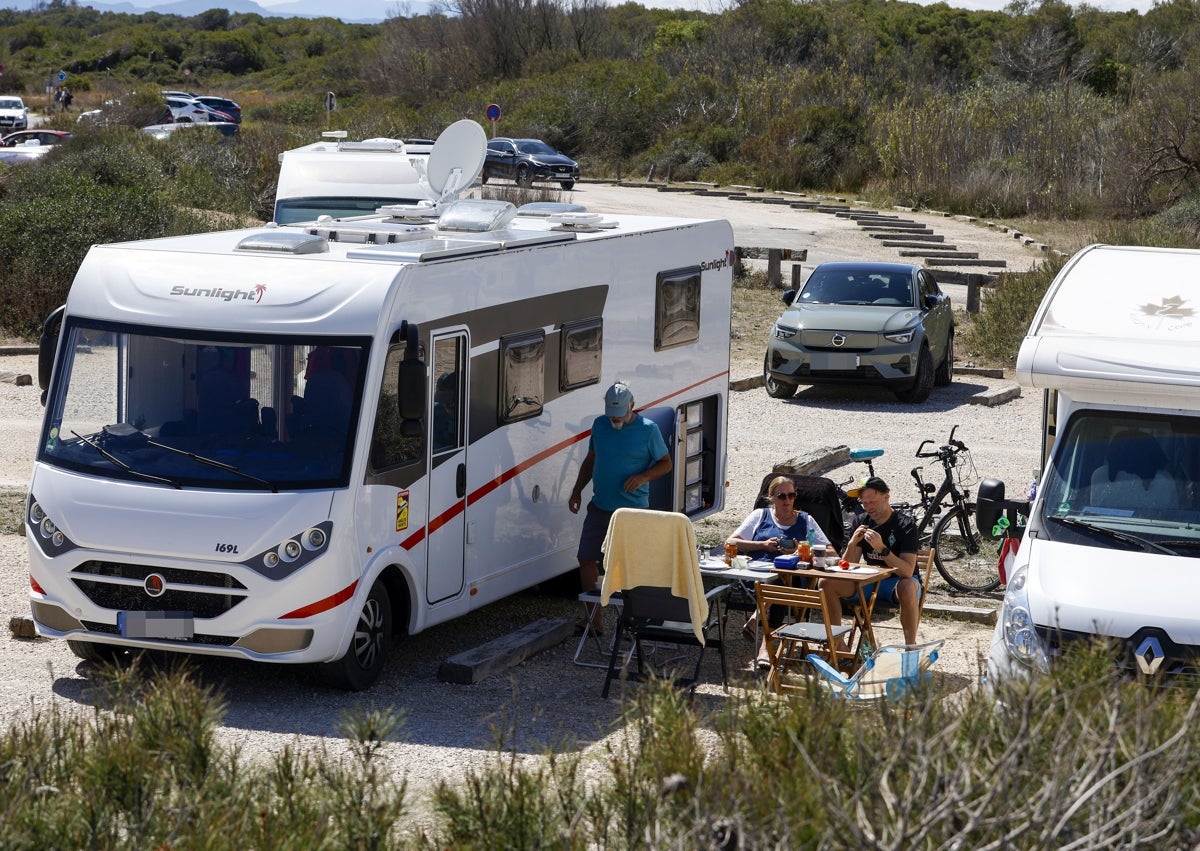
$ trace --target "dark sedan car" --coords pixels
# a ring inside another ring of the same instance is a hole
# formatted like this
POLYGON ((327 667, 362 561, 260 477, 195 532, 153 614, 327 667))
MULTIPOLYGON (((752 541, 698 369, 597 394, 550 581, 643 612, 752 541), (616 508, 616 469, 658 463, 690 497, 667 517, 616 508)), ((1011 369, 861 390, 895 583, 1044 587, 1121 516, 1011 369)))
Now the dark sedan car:
POLYGON ((919 403, 925 401, 934 385, 945 386, 952 382, 954 326, 950 300, 927 269, 907 264, 875 262, 834 262, 818 265, 799 292, 788 290, 782 298, 788 306, 774 326, 765 357, 764 376, 767 393, 776 398, 789 398, 800 384, 837 383, 870 383, 887 385, 901 402, 919 403))
POLYGON ((227 115, 232 122, 240 124, 242 120, 242 111, 240 105, 230 99, 221 97, 203 95, 194 97, 195 99, 210 108, 227 115))
POLYGON ((531 184, 534 180, 559 182, 563 189, 571 190, 579 176, 579 166, 576 161, 558 152, 544 142, 534 139, 517 139, 501 137, 488 141, 486 157, 482 173, 482 181, 486 182, 490 178, 508 178, 523 186, 531 184))

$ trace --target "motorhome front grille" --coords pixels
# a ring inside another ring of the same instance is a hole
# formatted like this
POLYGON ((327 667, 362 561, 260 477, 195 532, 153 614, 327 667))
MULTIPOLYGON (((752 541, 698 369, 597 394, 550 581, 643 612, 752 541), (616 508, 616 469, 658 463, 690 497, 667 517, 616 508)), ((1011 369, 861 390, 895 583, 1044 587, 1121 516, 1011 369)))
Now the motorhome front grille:
MULTIPOLYGON (((1154 676, 1156 681, 1172 685, 1195 687, 1200 685, 1200 646, 1175 643, 1163 635, 1160 639, 1162 658, 1154 676)), ((1077 643, 1097 640, 1098 636, 1089 633, 1038 626, 1036 631, 1053 656, 1060 656, 1077 643)), ((1120 673, 1132 679, 1146 676, 1140 671, 1134 655, 1140 640, 1136 638, 1127 641, 1112 639, 1114 668, 1120 673)))
MULTIPOLYGON (((233 646, 239 639, 235 637, 212 635, 196 633, 185 642, 181 641, 174 642, 179 644, 219 646, 233 646)), ((83 625, 88 631, 112 635, 119 635, 119 631, 116 625, 89 621, 82 621, 83 625)))
POLYGON ((197 619, 214 618, 230 610, 244 600, 248 592, 243 584, 228 574, 102 561, 88 561, 74 569, 71 578, 75 585, 96 605, 116 611, 189 611, 197 619), (165 589, 159 596, 151 596, 145 589, 146 578, 155 573, 163 578, 165 589))

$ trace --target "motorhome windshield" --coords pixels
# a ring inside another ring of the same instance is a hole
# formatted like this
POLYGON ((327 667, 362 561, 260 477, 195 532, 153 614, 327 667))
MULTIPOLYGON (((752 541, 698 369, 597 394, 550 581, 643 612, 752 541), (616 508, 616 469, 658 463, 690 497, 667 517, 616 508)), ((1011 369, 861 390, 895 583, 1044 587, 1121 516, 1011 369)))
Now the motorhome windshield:
POLYGON ((425 198, 424 194, 414 198, 384 197, 317 197, 282 199, 277 202, 275 212, 275 221, 279 224, 289 224, 315 221, 320 215, 328 215, 334 218, 346 218, 374 214, 380 207, 399 204, 411 204, 425 198))
POLYGON ((1054 457, 1042 504, 1045 533, 1052 539, 1088 545, 1200 556, 1200 419, 1156 416, 1131 412, 1082 411, 1071 418, 1054 457))
POLYGON ((72 319, 66 328, 39 456, 43 463, 92 475, 183 488, 294 490, 342 486, 347 483, 368 351, 367 339, 233 335, 192 335, 175 330, 119 328, 72 319))

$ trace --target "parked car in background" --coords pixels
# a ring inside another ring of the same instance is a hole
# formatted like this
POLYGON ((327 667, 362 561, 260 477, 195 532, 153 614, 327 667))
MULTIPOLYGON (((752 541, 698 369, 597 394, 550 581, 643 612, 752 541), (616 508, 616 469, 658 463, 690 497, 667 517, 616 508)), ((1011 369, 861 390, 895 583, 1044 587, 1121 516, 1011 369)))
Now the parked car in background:
POLYGON ((167 107, 171 115, 171 121, 175 123, 196 123, 225 122, 234 123, 231 116, 221 111, 212 108, 194 98, 168 96, 166 99, 167 107))
POLYGON ((528 185, 535 180, 559 182, 563 189, 572 189, 581 172, 578 163, 540 140, 497 137, 488 142, 481 180, 486 183, 489 178, 508 178, 523 186, 528 185))
POLYGON ((240 128, 238 124, 231 122, 223 121, 189 122, 172 122, 150 125, 141 128, 141 132, 159 139, 166 138, 179 130, 187 128, 206 128, 211 132, 219 133, 222 140, 237 136, 240 128))
POLYGON ((21 98, 16 96, 0 96, 0 130, 23 130, 28 128, 28 109, 21 98))
POLYGON ((0 137, 0 147, 15 147, 21 145, 25 145, 31 141, 35 144, 47 146, 58 144, 72 138, 73 134, 64 131, 37 129, 35 130, 25 130, 12 133, 0 137))
POLYGON ((242 113, 240 105, 230 99, 216 96, 201 95, 194 98, 209 108, 220 112, 228 116, 232 122, 240 124, 242 119, 242 113))
POLYGON ((836 383, 871 383, 889 386, 901 402, 919 403, 927 399, 933 387, 950 385, 953 374, 953 320, 950 298, 941 291, 931 272, 919 266, 896 263, 862 262, 834 262, 818 265, 799 292, 791 288, 782 295, 787 308, 772 329, 764 364, 764 382, 769 396, 789 399, 801 384, 836 383))

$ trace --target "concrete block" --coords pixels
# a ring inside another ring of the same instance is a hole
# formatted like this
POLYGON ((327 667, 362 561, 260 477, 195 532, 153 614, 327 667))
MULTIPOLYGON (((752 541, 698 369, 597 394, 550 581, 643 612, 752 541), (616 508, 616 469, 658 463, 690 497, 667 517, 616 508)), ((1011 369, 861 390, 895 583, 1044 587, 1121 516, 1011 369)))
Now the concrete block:
POLYGON ((1018 385, 1010 385, 993 389, 976 394, 969 399, 969 403, 973 405, 981 405, 993 407, 1020 397, 1020 389, 1018 385))
POLYGON ((455 655, 441 664, 437 676, 440 681, 461 684, 473 684, 491 675, 512 667, 541 651, 557 645, 571 636, 574 631, 574 621, 567 618, 544 618, 528 625, 507 636, 503 636, 478 647, 455 655))
POLYGON ((930 603, 925 606, 922 617, 934 617, 962 622, 966 622, 992 626, 996 624, 999 611, 995 608, 981 608, 965 606, 941 605, 930 603))
POLYGON ((20 638, 31 639, 37 637, 34 623, 31 617, 24 615, 10 617, 10 631, 14 638, 20 638))
POLYGON ((764 376, 760 373, 752 376, 735 379, 731 379, 729 386, 730 391, 739 392, 763 387, 764 383, 764 376))
POLYGON ((32 379, 31 375, 11 372, 0 371, 0 382, 12 384, 16 386, 32 386, 32 379))
POLYGON ((967 222, 969 223, 977 221, 977 218, 972 216, 966 215, 955 215, 954 218, 956 221, 967 222))
POLYGON ((973 375, 984 377, 999 378, 1004 378, 1004 370, 1000 368, 992 368, 969 366, 963 366, 955 365, 954 374, 973 375))
POLYGON ((848 446, 841 445, 830 447, 822 447, 802 455, 774 465, 772 472, 777 473, 788 473, 806 475, 820 475, 850 463, 850 450, 848 446))

